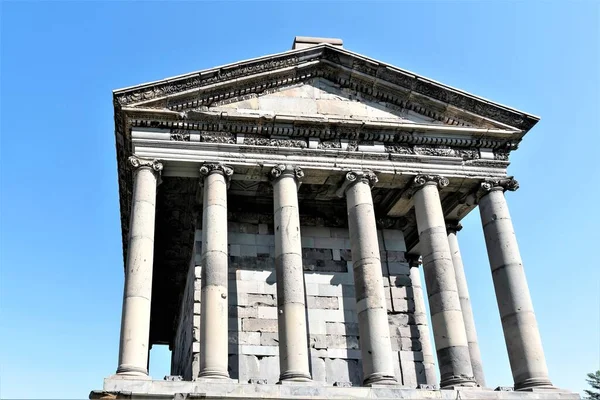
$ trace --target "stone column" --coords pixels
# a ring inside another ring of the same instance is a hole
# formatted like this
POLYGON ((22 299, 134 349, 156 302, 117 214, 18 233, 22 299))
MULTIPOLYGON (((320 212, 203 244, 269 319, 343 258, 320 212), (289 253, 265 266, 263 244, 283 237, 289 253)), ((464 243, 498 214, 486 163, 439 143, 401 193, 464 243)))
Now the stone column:
POLYGON ((460 304, 453 264, 447 237, 445 223, 438 189, 449 184, 448 180, 440 176, 419 175, 414 178, 414 204, 419 235, 419 244, 423 259, 424 274, 428 293, 433 332, 440 368, 440 387, 463 386, 475 386, 471 364, 465 327, 460 304))
POLYGON ((341 190, 346 196, 350 238, 359 327, 360 343, 363 369, 364 385, 379 383, 396 383, 393 365, 386 304, 384 293, 380 254, 374 210, 371 192, 371 186, 377 182, 377 176, 371 171, 351 171, 346 174, 346 180, 341 190))
POLYGON ((276 270, 278 315, 279 354, 280 370, 280 381, 310 381, 306 314, 301 240, 297 190, 299 185, 299 181, 304 175, 303 171, 298 167, 279 165, 270 170, 274 193, 275 264, 276 270))
POLYGON ((156 160, 149 160, 131 156, 128 160, 133 169, 133 187, 125 278, 120 340, 118 375, 139 377, 148 375, 148 362, 152 283, 155 221, 155 212, 157 185, 157 180, 163 165, 156 160))
POLYGON ((479 386, 485 387, 485 380, 482 365, 481 357, 474 320, 463 263, 457 238, 457 232, 462 229, 462 225, 456 221, 450 221, 446 223, 446 228, 448 236, 448 240, 454 268, 459 298, 467 337, 471 363, 475 380, 479 386))
POLYGON ((419 269, 421 262, 420 256, 413 256, 407 255, 407 259, 410 267, 410 276, 413 293, 413 298, 415 306, 414 316, 419 335, 419 339, 421 344, 421 351, 423 355, 423 363, 425 374, 426 385, 436 385, 437 381, 434 358, 430 339, 430 335, 426 317, 426 311, 421 280, 419 269))
POLYGON ((199 377, 210 378, 228 378, 228 282, 227 195, 228 179, 233 173, 233 169, 228 166, 218 163, 206 163, 199 169, 204 181, 203 197, 202 248, 200 345, 200 368, 199 377))
POLYGON ((524 390, 532 388, 551 388, 552 384, 549 379, 547 367, 539 332, 516 238, 504 194, 506 190, 515 191, 518 187, 517 180, 509 179, 491 180, 481 183, 483 195, 479 201, 479 207, 498 305, 499 309, 514 382, 515 390, 524 390))

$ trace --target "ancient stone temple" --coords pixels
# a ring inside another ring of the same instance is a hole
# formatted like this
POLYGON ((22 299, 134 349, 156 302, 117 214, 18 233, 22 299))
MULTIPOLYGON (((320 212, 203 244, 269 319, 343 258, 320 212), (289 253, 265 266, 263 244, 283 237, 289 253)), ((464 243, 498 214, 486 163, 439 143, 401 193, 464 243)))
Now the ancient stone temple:
POLYGON ((347 398, 548 399, 579 398, 576 394, 555 388, 549 376, 534 311, 505 195, 519 187, 517 181, 506 174, 510 156, 538 118, 344 49, 341 40, 296 37, 292 50, 114 91, 115 124, 125 275, 120 344, 117 368, 89 398, 295 398, 347 398), (461 219, 476 208, 480 214, 514 385, 503 388, 485 378, 458 239, 461 219), (168 344, 172 354, 170 377, 148 376, 149 350, 154 344, 168 344))

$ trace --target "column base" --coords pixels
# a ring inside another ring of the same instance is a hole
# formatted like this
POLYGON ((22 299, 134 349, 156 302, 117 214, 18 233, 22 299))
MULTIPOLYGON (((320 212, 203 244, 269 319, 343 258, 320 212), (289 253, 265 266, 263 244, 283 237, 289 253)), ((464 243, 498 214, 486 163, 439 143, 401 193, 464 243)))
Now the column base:
POLYGON ((123 364, 118 366, 115 376, 120 376, 127 377, 127 376, 139 378, 148 377, 149 374, 147 369, 134 366, 130 365, 123 364))
POLYGON ((227 371, 205 369, 199 373, 198 378, 213 379, 230 379, 229 375, 227 371))
POLYGON ((312 382, 311 375, 306 373, 293 371, 288 371, 281 374, 279 380, 278 384, 281 384, 285 382, 312 382))
POLYGON ((470 388, 468 387, 478 387, 478 386, 473 377, 469 377, 458 375, 460 376, 451 376, 442 380, 440 383, 440 388, 443 389, 470 388))
POLYGON ((550 390, 557 389, 553 385, 549 379, 543 378, 531 378, 514 384, 514 391, 531 391, 534 389, 541 389, 550 390))
POLYGON ((382 374, 383 373, 375 373, 366 377, 363 381, 363 386, 370 387, 373 385, 398 385, 398 383, 394 376, 382 374))

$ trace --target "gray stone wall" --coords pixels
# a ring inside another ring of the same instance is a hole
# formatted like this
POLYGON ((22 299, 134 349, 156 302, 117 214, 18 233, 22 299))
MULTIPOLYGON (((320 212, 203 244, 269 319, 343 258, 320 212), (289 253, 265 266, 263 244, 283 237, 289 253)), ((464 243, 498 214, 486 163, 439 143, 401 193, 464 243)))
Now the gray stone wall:
POLYGON ((195 260, 191 261, 188 273, 185 288, 183 295, 175 338, 172 350, 171 375, 180 375, 186 380, 192 380, 198 373, 199 332, 200 316, 200 280, 195 278, 200 276, 200 267, 197 268, 195 260))
MULTIPOLYGON (((332 384, 360 386, 362 382, 362 372, 349 236, 346 228, 301 226, 311 371, 314 380, 332 384)), ((276 295, 274 261, 274 245, 273 226, 269 224, 229 222, 229 370, 231 378, 239 379, 240 383, 277 383, 279 375, 276 295)), ((399 382, 412 387, 425 382, 423 359, 417 324, 427 325, 424 316, 415 316, 414 295, 422 296, 421 289, 411 287, 410 270, 405 258, 405 246, 403 234, 398 229, 378 231, 392 345, 395 359, 395 373, 399 382)), ((186 379, 197 373, 200 287, 200 267, 191 268, 182 306, 187 316, 181 316, 173 357, 174 371, 185 371, 181 375, 186 379), (192 356, 180 353, 192 347, 192 356), (188 292, 190 287, 197 288, 191 297, 188 292), (193 323, 191 338, 189 324, 191 319, 193 323)), ((194 265, 199 265, 201 258, 201 231, 196 231, 194 265)))

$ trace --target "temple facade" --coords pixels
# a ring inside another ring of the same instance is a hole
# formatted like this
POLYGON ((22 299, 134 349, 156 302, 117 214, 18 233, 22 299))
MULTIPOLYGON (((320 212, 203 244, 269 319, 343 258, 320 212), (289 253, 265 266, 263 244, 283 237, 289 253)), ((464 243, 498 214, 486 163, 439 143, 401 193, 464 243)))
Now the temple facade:
POLYGON ((125 277, 118 365, 101 390, 91 392, 90 399, 137 398, 348 398, 579 399, 578 395, 554 387, 549 375, 537 323, 505 195, 519 188, 516 180, 506 174, 510 155, 539 118, 473 95, 344 49, 340 39, 295 37, 293 50, 114 91, 114 107, 125 277), (485 379, 459 244, 461 219, 476 208, 481 218, 497 302, 514 382, 507 388, 485 379), (171 376, 149 377, 149 351, 153 344, 168 344, 172 353, 171 376))

